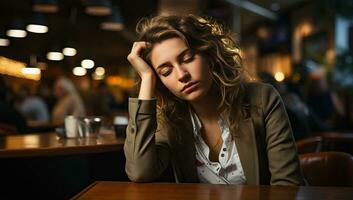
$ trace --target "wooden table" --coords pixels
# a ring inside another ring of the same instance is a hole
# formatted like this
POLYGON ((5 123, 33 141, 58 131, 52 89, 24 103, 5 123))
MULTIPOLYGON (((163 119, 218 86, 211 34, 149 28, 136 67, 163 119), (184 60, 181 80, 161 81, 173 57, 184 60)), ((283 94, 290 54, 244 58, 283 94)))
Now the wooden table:
POLYGON ((301 187, 279 186, 242 186, 220 185, 196 184, 186 184, 148 183, 150 184, 143 183, 113 182, 97 181, 71 199, 90 200, 97 200, 95 199, 104 200, 153 200, 157 199, 164 200, 229 200, 227 199, 255 200, 259 199, 264 200, 269 199, 273 200, 294 199, 298 199, 303 200, 308 199, 312 200, 314 199, 323 200, 327 199, 338 200, 351 200, 353 197, 353 188, 325 187, 301 187))
POLYGON ((50 122, 31 121, 27 121, 28 131, 28 133, 35 133, 52 132, 56 130, 54 129, 58 127, 62 124, 57 124, 50 122))
POLYGON ((12 135, 0 136, 0 158, 17 157, 40 156, 47 156, 68 155, 90 153, 97 153, 114 151, 123 149, 124 139, 119 139, 115 137, 115 134, 111 133, 100 134, 97 138, 77 138, 73 139, 59 138, 55 132, 50 132, 48 133, 33 134, 19 135, 12 135))

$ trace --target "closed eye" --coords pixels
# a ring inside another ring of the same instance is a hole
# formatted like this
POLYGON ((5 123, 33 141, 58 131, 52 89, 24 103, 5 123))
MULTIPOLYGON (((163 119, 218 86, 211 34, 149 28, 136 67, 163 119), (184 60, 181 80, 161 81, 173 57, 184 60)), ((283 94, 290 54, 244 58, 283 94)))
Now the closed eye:
POLYGON ((184 64, 185 63, 189 63, 193 61, 195 56, 194 55, 194 54, 189 53, 185 55, 183 59, 184 64))
POLYGON ((165 77, 169 75, 172 71, 172 68, 169 66, 164 66, 166 67, 162 67, 159 71, 159 74, 165 77))

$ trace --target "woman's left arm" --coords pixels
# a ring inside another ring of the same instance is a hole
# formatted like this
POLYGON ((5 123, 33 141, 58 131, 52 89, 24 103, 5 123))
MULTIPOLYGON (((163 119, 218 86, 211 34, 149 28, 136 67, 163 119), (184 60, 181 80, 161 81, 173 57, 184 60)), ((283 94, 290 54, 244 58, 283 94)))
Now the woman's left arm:
POLYGON ((267 85, 262 88, 262 98, 264 119, 266 131, 266 147, 269 165, 269 169, 271 174, 271 185, 304 185, 304 181, 299 162, 297 151, 290 124, 284 105, 277 91, 271 86, 267 85))

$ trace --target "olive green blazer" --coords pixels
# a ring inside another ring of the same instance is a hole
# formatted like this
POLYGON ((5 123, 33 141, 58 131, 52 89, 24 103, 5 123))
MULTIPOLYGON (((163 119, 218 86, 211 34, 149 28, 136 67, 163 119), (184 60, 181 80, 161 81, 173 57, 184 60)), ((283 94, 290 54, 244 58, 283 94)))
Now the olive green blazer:
MULTIPOLYGON (((289 121, 284 106, 280 97, 276 90, 270 85, 259 83, 248 83, 244 85, 244 104, 248 105, 247 111, 241 116, 236 133, 232 133, 247 181, 247 185, 303 185, 304 182, 299 163, 298 156, 289 121)), ((192 131, 192 124, 189 118, 185 119, 188 125, 178 128, 179 140, 174 139, 171 134, 174 130, 167 124, 163 123, 157 123, 156 104, 156 100, 141 100, 134 98, 129 98, 129 123, 126 131, 127 135, 124 147, 126 159, 126 172, 131 181, 138 182, 150 182, 156 180, 167 167, 169 162, 172 164, 174 175, 177 182, 199 182, 196 166, 194 135, 192 131)))

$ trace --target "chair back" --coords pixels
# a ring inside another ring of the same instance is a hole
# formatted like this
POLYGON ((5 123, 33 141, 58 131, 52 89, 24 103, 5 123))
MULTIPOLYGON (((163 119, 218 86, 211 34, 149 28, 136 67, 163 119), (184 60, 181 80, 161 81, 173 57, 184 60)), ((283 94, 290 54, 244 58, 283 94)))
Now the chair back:
POLYGON ((323 143, 322 145, 324 149, 324 151, 336 151, 345 152, 350 154, 353 155, 353 133, 343 133, 335 132, 331 132, 329 133, 325 133, 320 136, 323 138, 323 143))
POLYGON ((301 167, 303 171, 304 176, 309 184, 309 185, 314 186, 344 186, 353 187, 353 159, 351 155, 343 152, 314 152, 316 153, 311 153, 299 155, 301 167))
POLYGON ((314 136, 316 137, 312 137, 299 140, 296 142, 298 153, 301 154, 314 152, 318 152, 322 150, 322 144, 323 138, 320 136, 314 136))

